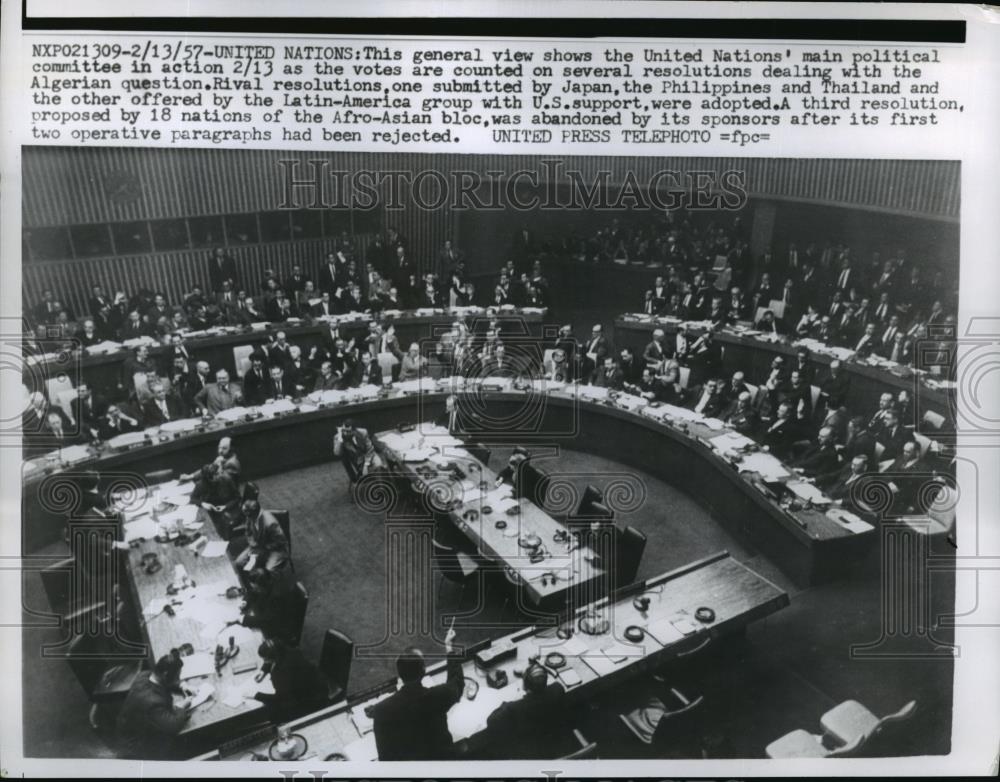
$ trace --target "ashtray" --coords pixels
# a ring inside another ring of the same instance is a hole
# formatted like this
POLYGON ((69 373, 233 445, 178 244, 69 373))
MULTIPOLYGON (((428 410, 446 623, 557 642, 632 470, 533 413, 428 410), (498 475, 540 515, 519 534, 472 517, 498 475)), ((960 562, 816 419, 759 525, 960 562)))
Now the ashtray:
POLYGON ((599 635, 607 632, 610 626, 608 618, 598 615, 592 614, 588 614, 580 618, 579 625, 579 629, 589 635, 599 635))
POLYGON ((507 509, 505 513, 509 516, 514 516, 518 515, 519 511, 519 505, 514 505, 507 509))
POLYGON ((498 519, 495 523, 495 528, 503 530, 508 526, 506 521, 502 519, 498 519))
POLYGON ((542 541, 538 535, 534 533, 530 533, 519 537, 518 542, 519 546, 526 548, 538 548, 541 544, 542 541))
POLYGON ((566 659, 564 655, 558 652, 551 652, 545 656, 545 663, 547 667, 554 669, 558 669, 566 665, 566 659))
POLYGON ((304 737, 298 734, 292 734, 285 740, 275 739, 269 747, 268 754, 272 760, 295 760, 303 756, 308 749, 308 742, 304 737), (279 744, 282 745, 279 750, 279 744))
POLYGON ((532 564, 536 564, 544 560, 545 556, 544 552, 540 550, 536 549, 531 552, 529 556, 529 560, 532 564))
POLYGON ((710 623, 714 621, 716 616, 714 610, 708 607, 699 607, 695 612, 695 618, 704 623, 710 623))
POLYGON ((478 510, 470 509, 465 511, 462 517, 466 522, 473 522, 477 520, 479 516, 478 510))
POLYGON ((645 612, 648 608, 651 602, 649 597, 645 595, 639 595, 634 597, 632 602, 634 607, 641 612, 645 612))
POLYGON ((645 631, 640 626, 631 625, 626 627, 624 633, 625 638, 629 641, 635 643, 641 642, 645 636, 645 631))
POLYGON ((483 515, 487 515, 492 514, 493 510, 492 506, 488 505, 484 505, 481 507, 481 511, 483 515))

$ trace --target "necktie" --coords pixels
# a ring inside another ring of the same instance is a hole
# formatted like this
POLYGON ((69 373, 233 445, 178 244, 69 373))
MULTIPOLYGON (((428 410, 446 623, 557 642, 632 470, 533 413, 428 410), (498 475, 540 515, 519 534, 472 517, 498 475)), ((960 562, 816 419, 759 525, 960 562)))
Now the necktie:
POLYGON ((158 403, 161 411, 163 415, 164 419, 169 420, 170 417, 167 405, 165 400, 159 400, 158 403))
POLYGON ((846 287, 849 272, 850 271, 846 269, 841 272, 838 287, 842 288, 846 287))

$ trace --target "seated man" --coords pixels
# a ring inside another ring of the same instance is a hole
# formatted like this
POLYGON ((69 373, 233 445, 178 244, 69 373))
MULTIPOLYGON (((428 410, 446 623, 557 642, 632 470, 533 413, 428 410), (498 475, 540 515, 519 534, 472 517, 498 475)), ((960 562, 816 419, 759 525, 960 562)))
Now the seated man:
POLYGON ((591 385, 607 388, 610 390, 621 390, 624 382, 621 370, 612 356, 606 356, 603 361, 603 365, 595 370, 591 378, 591 385))
POLYGON ((488 717, 487 728, 491 747, 495 748, 497 759, 544 759, 552 757, 568 714, 564 701, 564 690, 557 682, 549 686, 547 669, 532 663, 523 673, 524 696, 519 700, 505 702, 488 717))
POLYGON ((863 455, 856 455, 836 476, 832 481, 827 484, 826 494, 834 503, 854 512, 869 515, 873 512, 873 508, 867 505, 865 499, 870 492, 866 490, 865 482, 873 480, 878 481, 880 485, 877 491, 871 492, 872 497, 881 497, 883 480, 878 478, 877 474, 869 469, 869 458, 863 455))
POLYGON ((209 384, 195 395, 195 403, 210 415, 214 416, 223 411, 243 404, 243 397, 241 387, 237 384, 230 382, 228 371, 220 368, 216 373, 216 382, 209 384))
POLYGON ((286 566, 289 560, 289 550, 288 541, 280 524, 273 514, 261 510, 258 500, 245 500, 241 507, 247 542, 247 547, 235 560, 236 567, 248 571, 259 569, 274 571, 286 566))
MULTIPOLYGON (((234 483, 238 484, 241 477, 241 463, 232 446, 232 437, 225 436, 219 439, 216 457, 209 466, 215 470, 227 473, 234 483)), ((200 469, 188 474, 181 474, 178 479, 182 482, 196 480, 200 474, 200 469)))
POLYGON ((752 437, 756 430, 760 420, 752 406, 752 394, 748 391, 743 391, 737 399, 727 410, 723 418, 726 425, 743 435, 752 437))
POLYGON ((199 505, 209 513, 222 538, 228 540, 232 531, 241 521, 241 500, 239 490, 231 475, 214 464, 205 466, 201 469, 190 497, 191 503, 199 505))
POLYGON ((408 351, 402 358, 400 366, 399 381, 405 381, 417 379, 423 375, 429 360, 425 357, 420 355, 420 349, 418 343, 412 343, 409 347, 408 351))
POLYGON ((695 389, 690 398, 692 402, 691 409, 707 418, 715 418, 721 415, 725 404, 725 400, 720 390, 720 381, 709 378, 701 389, 695 389))
POLYGON ((250 366, 243 375, 242 384, 245 404, 255 406, 262 404, 266 397, 265 391, 269 377, 265 363, 266 357, 263 352, 256 350, 250 354, 250 366))
POLYGON ((279 638, 283 640, 292 640, 300 628, 296 626, 294 606, 295 598, 295 575, 291 568, 283 567, 271 571, 261 568, 257 568, 247 573, 244 580, 247 586, 245 599, 241 607, 242 614, 240 622, 244 627, 259 628, 267 638, 279 638))
POLYGON ((919 445, 911 439, 902 445, 901 452, 888 469, 885 474, 895 488, 894 504, 898 513, 924 513, 927 509, 917 507, 923 485, 934 478, 933 469, 921 458, 919 445))
POLYGON ((353 419, 347 419, 337 430, 334 438, 333 447, 334 455, 341 457, 350 482, 352 485, 369 472, 382 466, 382 460, 375 451, 374 446, 367 430, 359 427, 355 427, 353 419))
POLYGON ((895 408, 890 408, 886 413, 883 420, 884 424, 882 428, 875 436, 876 443, 883 447, 883 451, 878 457, 880 461, 895 459, 901 455, 905 444, 913 439, 912 433, 901 425, 898 413, 895 408))
POLYGON ((122 412, 120 406, 116 404, 109 404, 104 416, 98 421, 97 426, 99 440, 106 441, 121 434, 138 431, 140 426, 138 421, 122 412))
POLYGON ((266 640, 259 646, 258 653, 263 662, 262 669, 270 674, 274 693, 257 692, 254 697, 265 705, 269 719, 276 723, 285 722, 325 706, 329 701, 329 684, 316 666, 305 658, 301 650, 276 638, 266 640))
POLYGON ((833 431, 830 427, 821 427, 818 433, 817 441, 798 459, 792 463, 793 469, 809 478, 814 478, 834 472, 839 468, 840 464, 839 456, 835 446, 833 431))
POLYGON ((800 439, 800 431, 792 413, 792 409, 788 402, 783 402, 778 405, 775 419, 761 435, 762 443, 767 446, 772 454, 782 460, 788 459, 791 454, 794 443, 800 439))
POLYGON ((139 673, 132 685, 117 717, 117 732, 120 758, 138 760, 165 760, 174 759, 173 752, 175 738, 188 722, 191 714, 191 701, 188 697, 175 703, 172 694, 181 692, 180 679, 183 661, 177 649, 158 659, 152 671, 139 673))
POLYGON ((145 427, 159 426, 170 421, 178 420, 184 418, 184 413, 178 400, 172 395, 168 395, 164 384, 159 381, 155 381, 150 384, 149 389, 152 395, 142 406, 143 423, 145 427))
POLYGON ((263 389, 265 398, 265 402, 289 398, 295 395, 295 389, 294 385, 290 379, 285 373, 283 366, 277 363, 273 363, 269 369, 269 378, 263 389))
POLYGON ((447 681, 443 684, 428 688, 422 682, 426 672, 424 657, 419 649, 411 647, 397 658, 397 671, 403 685, 396 693, 375 705, 373 716, 375 738, 379 761, 422 760, 445 760, 454 756, 453 740, 449 730, 447 718, 448 711, 462 698, 464 680, 460 657, 454 654, 453 643, 455 632, 452 627, 445 638, 445 650, 447 654, 447 681))

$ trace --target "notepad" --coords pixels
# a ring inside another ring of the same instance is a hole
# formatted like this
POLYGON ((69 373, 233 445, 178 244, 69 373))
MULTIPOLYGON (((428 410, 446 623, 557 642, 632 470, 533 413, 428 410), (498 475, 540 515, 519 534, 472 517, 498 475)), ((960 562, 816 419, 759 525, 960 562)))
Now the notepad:
POLYGON ((215 541, 209 541, 200 552, 199 556, 206 558, 215 558, 223 556, 226 554, 228 545, 226 541, 217 540, 215 541))
POLYGON ((181 671, 181 680, 185 680, 202 676, 212 675, 215 671, 215 665, 213 656, 211 654, 202 652, 193 654, 183 658, 183 665, 181 671))
POLYGON ((123 525, 124 539, 125 543, 130 543, 136 540, 150 540, 156 537, 159 532, 159 526, 149 515, 138 518, 123 525))

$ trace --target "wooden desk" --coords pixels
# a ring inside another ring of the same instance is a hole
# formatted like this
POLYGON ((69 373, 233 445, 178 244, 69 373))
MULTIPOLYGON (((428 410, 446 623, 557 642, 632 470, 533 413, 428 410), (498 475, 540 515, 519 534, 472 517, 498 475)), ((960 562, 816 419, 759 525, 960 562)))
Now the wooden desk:
MULTIPOLYGON (((432 470, 436 475, 433 481, 444 480, 448 486, 447 494, 461 500, 462 504, 446 513, 453 524, 475 544, 481 556, 503 568, 512 584, 521 588, 533 604, 551 606, 564 602, 571 595, 580 595, 590 588, 592 598, 601 587, 606 572, 591 562, 594 552, 587 547, 577 548, 567 528, 542 508, 525 498, 516 501, 516 514, 509 515, 496 509, 485 516, 481 510, 509 492, 494 489, 497 473, 459 447, 438 447, 444 458, 459 463, 469 477, 458 483, 439 470, 432 460, 406 461, 404 453, 386 446, 387 439, 399 436, 395 430, 375 434, 374 440, 399 473, 412 481, 425 481, 420 472, 422 468, 432 470), (520 545, 519 538, 533 534, 540 538, 546 559, 532 564, 527 549, 520 545), (476 520, 466 520, 463 515, 471 509, 477 513, 476 520), (507 524, 500 530, 496 525, 498 518, 507 524), (557 580, 551 582, 546 575, 556 574, 557 580), (489 488, 480 489, 479 481, 485 482, 489 488), (556 541, 564 536, 565 542, 556 541)), ((417 428, 429 448, 448 435, 447 429, 422 422, 417 428)))
MULTIPOLYGON (((229 636, 233 636, 240 647, 239 654, 223 666, 220 672, 187 680, 186 685, 193 690, 206 681, 215 688, 211 700, 196 708, 181 735, 183 746, 193 751, 218 743, 220 739, 263 719, 261 702, 245 700, 238 709, 223 703, 224 698, 250 682, 262 663, 257 651, 264 637, 258 630, 237 626, 227 628, 210 637, 203 634, 203 625, 195 616, 206 617, 206 612, 186 612, 182 602, 175 617, 164 613, 144 620, 144 634, 148 645, 150 662, 187 643, 192 645, 195 652, 213 654, 217 642, 227 648, 229 636), (234 667, 254 666, 249 672, 235 674, 234 667)), ((174 581, 175 566, 182 565, 195 586, 179 590, 177 600, 185 600, 194 591, 201 589, 199 598, 224 611, 232 611, 241 598, 227 599, 224 593, 229 586, 239 587, 241 582, 228 555, 207 557, 197 555, 186 547, 144 539, 134 544, 128 551, 128 581, 137 611, 141 614, 152 599, 169 597, 166 587, 174 581), (142 566, 142 557, 147 553, 156 553, 163 568, 154 574, 146 574, 142 566)), ((199 507, 196 520, 204 524, 199 531, 211 541, 222 541, 208 513, 199 507)))
MULTIPOLYGON (((896 372, 858 362, 842 361, 842 367, 851 380, 847 403, 849 409, 859 414, 877 410, 880 394, 891 391, 894 396, 901 390, 909 391, 914 407, 914 412, 919 415, 928 410, 935 412, 949 420, 953 419, 954 401, 949 397, 955 393, 932 388, 922 381, 919 375, 902 366, 896 372)), ((773 342, 739 334, 725 329, 716 333, 715 341, 724 347, 723 366, 726 372, 745 371, 747 382, 758 384, 769 375, 772 358, 779 355, 794 363, 797 347, 789 343, 773 342)), ((651 321, 639 320, 633 315, 622 315, 614 320, 616 348, 628 346, 640 357, 654 330, 660 327, 671 340, 681 325, 677 320, 655 319, 651 321)), ((835 359, 831 356, 812 351, 809 360, 815 367, 825 369, 835 359)), ((823 380, 821 373, 817 381, 823 380)))
MULTIPOLYGON (((558 678, 570 704, 585 702, 599 692, 668 663, 672 659, 698 653, 712 643, 789 605, 788 595, 780 589, 725 553, 720 552, 581 608, 566 618, 563 626, 575 628, 569 640, 559 638, 552 627, 529 627, 482 645, 478 649, 509 642, 515 647, 516 655, 483 670, 470 658, 463 663, 464 675, 480 685, 475 700, 463 699, 449 711, 449 727, 454 741, 468 740, 472 749, 490 737, 484 732, 487 718, 501 702, 519 700, 524 694, 515 670, 524 671, 532 657, 561 652, 567 664, 556 672, 574 670, 581 682, 570 686, 558 678), (607 618, 607 631, 591 636, 579 629, 581 619, 589 614, 607 618), (486 670, 505 669, 509 683, 498 691, 488 687, 486 670), (645 638, 633 645, 624 638, 624 628, 632 624, 646 629, 645 638), (716 613, 712 622, 700 622, 694 617, 697 608, 709 607, 716 613), (640 594, 651 598, 647 611, 641 613, 632 602, 640 594), (610 648, 617 662, 600 650, 610 648)), ((289 723, 290 732, 301 734, 310 745, 306 757, 323 758, 336 751, 355 761, 377 760, 371 722, 363 716, 364 708, 393 693, 396 683, 389 682, 363 696, 289 723)), ((224 757, 217 751, 200 756, 199 760, 238 759, 251 751, 266 755, 274 734, 254 736, 224 757)), ((429 684, 441 683, 445 677, 443 662, 429 668, 429 684)))

